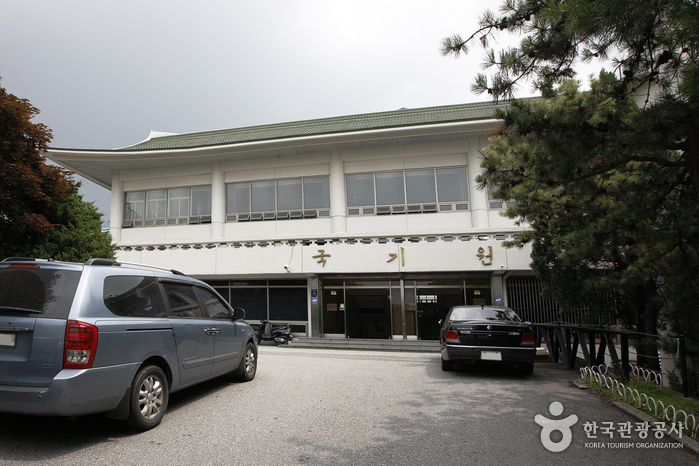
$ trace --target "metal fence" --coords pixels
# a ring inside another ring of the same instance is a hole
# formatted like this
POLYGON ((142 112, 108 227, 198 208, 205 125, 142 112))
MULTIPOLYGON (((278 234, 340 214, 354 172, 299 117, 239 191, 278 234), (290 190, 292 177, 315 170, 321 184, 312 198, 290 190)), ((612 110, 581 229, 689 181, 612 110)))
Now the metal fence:
MULTIPOLYGON (((538 279, 532 276, 512 276, 507 279, 506 287, 508 299, 508 305, 525 321, 539 323, 563 322, 577 324, 614 325, 614 316, 611 314, 603 316, 596 315, 592 317, 583 305, 571 310, 562 310, 554 301, 543 299, 541 295, 542 287, 538 279)), ((613 300, 609 299, 609 310, 614 308, 613 300)))

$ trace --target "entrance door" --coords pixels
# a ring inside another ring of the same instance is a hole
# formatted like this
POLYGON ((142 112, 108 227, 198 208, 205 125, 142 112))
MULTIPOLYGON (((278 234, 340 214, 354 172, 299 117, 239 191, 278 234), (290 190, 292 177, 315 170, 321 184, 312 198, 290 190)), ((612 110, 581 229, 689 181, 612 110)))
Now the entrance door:
POLYGON ((345 307, 344 288, 323 288, 323 301, 322 322, 323 334, 328 335, 340 335, 345 336, 345 307))
POLYGON ((346 289, 347 309, 347 320, 348 336, 352 338, 375 339, 391 339, 390 307, 390 301, 387 289, 346 289))
POLYGON ((464 304, 464 296, 463 289, 457 288, 426 288, 417 290, 417 298, 418 320, 419 338, 422 340, 434 340, 439 339, 439 321, 444 318, 451 307, 464 304))

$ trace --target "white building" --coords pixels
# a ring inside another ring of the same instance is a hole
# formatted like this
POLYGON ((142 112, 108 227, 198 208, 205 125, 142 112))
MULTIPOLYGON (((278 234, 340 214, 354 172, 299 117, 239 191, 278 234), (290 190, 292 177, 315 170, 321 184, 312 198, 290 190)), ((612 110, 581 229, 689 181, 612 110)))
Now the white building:
POLYGON ((530 249, 503 249, 502 243, 522 230, 500 213, 506 204, 477 189, 475 179, 480 169, 480 149, 488 145, 487 132, 499 124, 492 116, 496 103, 481 103, 396 111, 178 135, 153 135, 141 144, 113 150, 50 149, 49 159, 112 191, 110 231, 120 260, 173 268, 211 283, 236 307, 244 307, 251 322, 267 317, 274 322, 290 322, 298 335, 359 338, 437 339, 437 322, 453 304, 509 304, 526 317, 537 305, 537 284, 530 274, 530 249))

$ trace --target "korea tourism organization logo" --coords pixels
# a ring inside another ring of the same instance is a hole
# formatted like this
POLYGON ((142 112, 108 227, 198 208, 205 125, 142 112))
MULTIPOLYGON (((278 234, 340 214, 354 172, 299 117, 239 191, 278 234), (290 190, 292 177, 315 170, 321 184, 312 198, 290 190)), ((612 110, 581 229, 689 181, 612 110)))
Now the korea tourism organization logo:
POLYGON ((681 439, 684 426, 683 422, 672 422, 669 429, 664 421, 652 422, 634 422, 586 421, 578 424, 579 417, 574 413, 562 418, 564 407, 560 402, 552 402, 549 406, 549 412, 556 420, 540 414, 535 415, 534 421, 541 427, 541 443, 548 451, 556 453, 564 451, 572 444, 574 432, 573 426, 578 425, 575 431, 584 434, 586 440, 584 444, 585 448, 627 449, 632 448, 652 449, 683 448, 684 444, 680 442, 661 441, 666 435, 675 434, 677 438, 681 439))
MULTIPOLYGON (((535 422, 542 427, 541 436, 541 442, 546 449, 552 452, 561 452, 568 448, 572 440, 572 432, 571 427, 577 423, 578 419, 577 415, 573 414, 565 418, 557 420, 548 418, 539 414, 535 416, 535 422), (556 431, 560 432, 562 436, 561 440, 556 442, 552 440, 552 434, 556 431)), ((557 417, 563 413, 563 405, 559 402, 552 402, 549 407, 550 414, 557 417)))

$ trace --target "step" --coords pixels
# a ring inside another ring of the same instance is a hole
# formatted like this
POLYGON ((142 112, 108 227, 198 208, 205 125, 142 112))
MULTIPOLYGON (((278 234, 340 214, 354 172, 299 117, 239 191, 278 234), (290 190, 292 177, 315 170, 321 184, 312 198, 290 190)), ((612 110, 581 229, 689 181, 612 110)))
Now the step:
POLYGON ((297 337, 290 343, 290 347, 305 348, 344 349, 361 350, 396 351, 430 352, 439 352, 439 341, 435 340, 396 340, 356 339, 320 338, 297 337))

